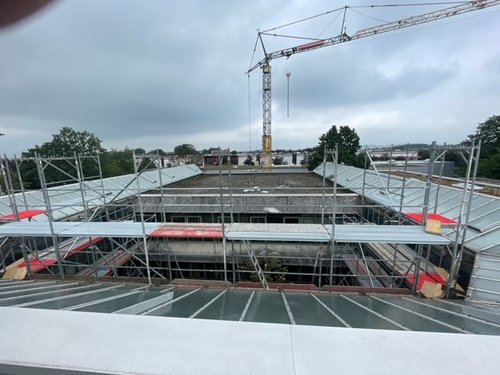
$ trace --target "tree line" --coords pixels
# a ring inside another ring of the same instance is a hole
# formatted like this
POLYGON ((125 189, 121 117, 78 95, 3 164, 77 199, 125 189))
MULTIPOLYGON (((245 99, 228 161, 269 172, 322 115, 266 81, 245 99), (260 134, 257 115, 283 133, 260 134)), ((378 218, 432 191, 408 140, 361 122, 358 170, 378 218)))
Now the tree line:
MULTIPOLYGON (((317 146, 311 150, 308 166, 310 170, 314 169, 323 161, 324 149, 334 149, 338 144, 338 153, 339 163, 364 168, 364 154, 360 151, 359 137, 354 129, 352 129, 347 126, 332 126, 330 130, 319 138, 319 142, 317 146)), ((477 175, 478 177, 494 179, 500 179, 500 115, 495 115, 490 117, 483 122, 478 124, 475 133, 467 136, 468 137, 457 145, 462 146, 469 146, 474 142, 481 142, 481 147, 477 175)), ((459 152, 455 151, 448 151, 445 156, 445 160, 455 162, 456 168, 455 173, 459 176, 465 175, 466 164, 459 152)), ((419 159, 427 159, 430 155, 429 153, 430 145, 418 144, 414 144, 410 146, 414 149, 419 149, 418 156, 419 159)), ((400 146, 400 148, 404 148, 408 146, 400 146)), ((326 155, 331 159, 331 156, 326 155)))
MULTIPOLYGON (((84 176, 89 177, 110 177, 127 174, 134 173, 134 164, 133 153, 144 156, 138 169, 157 168, 146 155, 158 155, 163 156, 172 155, 194 163, 200 162, 204 154, 209 154, 218 148, 205 149, 198 151, 193 144, 183 144, 175 147, 173 153, 168 153, 160 149, 147 151, 141 148, 133 149, 129 148, 105 150, 102 146, 102 141, 95 135, 87 131, 78 131, 68 127, 63 127, 58 134, 53 134, 51 141, 33 147, 22 153, 22 161, 19 166, 24 188, 31 189, 40 189, 39 173, 35 161, 36 156, 44 158, 52 158, 51 167, 45 170, 47 182, 75 180, 79 173, 75 165, 62 158, 69 158, 79 155, 99 155, 100 163, 96 163, 95 159, 85 157, 79 160, 84 176)), ((345 126, 333 125, 328 131, 320 136, 318 144, 314 147, 305 149, 309 154, 307 167, 311 170, 315 169, 324 159, 324 151, 338 147, 338 162, 362 168, 364 164, 364 155, 360 150, 360 139, 355 129, 345 126)), ((469 135, 460 145, 469 145, 473 142, 481 141, 481 150, 478 176, 493 179, 500 179, 500 116, 494 115, 478 125, 474 134, 469 135)), ((446 155, 446 160, 456 161, 458 175, 463 174, 465 167, 465 163, 457 152, 449 151, 446 155)), ((418 157, 424 159, 428 156, 428 147, 422 145, 421 150, 418 157)), ((251 165, 255 164, 250 154, 244 164, 251 165)), ((285 163, 282 158, 277 157, 274 161, 276 165, 285 163)), ((18 179, 12 178, 14 185, 19 188, 18 179)), ((331 160, 331 154, 327 153, 327 160, 331 160)), ((15 165, 11 165, 11 172, 16 169, 15 165)), ((3 177, 0 175, 1 182, 3 187, 3 177)))
POLYGON ((479 123, 474 134, 469 135, 461 144, 470 145, 474 139, 476 141, 481 141, 481 146, 478 170, 478 176, 481 177, 495 179, 500 179, 500 115, 490 116, 484 123, 479 123))
MULTIPOLYGON (((55 183, 73 183, 77 181, 79 173, 88 179, 96 178, 101 176, 105 178, 134 173, 134 165, 133 152, 137 155, 151 155, 151 158, 143 158, 138 167, 139 170, 156 167, 150 160, 156 155, 164 156, 168 154, 160 149, 151 150, 147 152, 140 148, 134 149, 130 148, 105 150, 102 146, 102 141, 95 135, 87 131, 78 131, 68 127, 63 127, 58 134, 52 134, 52 140, 28 149, 22 153, 18 165, 23 187, 27 189, 40 189, 39 171, 36 162, 36 158, 50 159, 50 163, 43 164, 45 178, 48 185, 55 183)), ((20 183, 17 177, 15 162, 11 160, 9 165, 12 175, 12 182, 15 189, 20 189, 20 183)), ((2 176, 0 182, 4 185, 2 176)))

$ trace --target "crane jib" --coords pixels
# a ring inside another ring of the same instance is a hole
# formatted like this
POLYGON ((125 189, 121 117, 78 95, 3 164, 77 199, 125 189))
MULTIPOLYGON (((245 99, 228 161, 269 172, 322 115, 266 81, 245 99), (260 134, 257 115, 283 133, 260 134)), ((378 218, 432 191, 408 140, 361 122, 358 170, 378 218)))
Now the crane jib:
POLYGON ((301 45, 297 46, 297 50, 300 51, 312 49, 322 47, 324 43, 324 40, 319 40, 321 41, 317 41, 301 45))
POLYGON ((495 6, 500 4, 500 0, 471 0, 458 5, 418 15, 395 21, 385 23, 357 31, 353 34, 349 35, 344 31, 342 34, 329 38, 317 40, 307 43, 268 53, 264 47, 264 44, 261 36, 268 34, 259 32, 258 37, 264 50, 264 58, 248 70, 246 74, 248 74, 257 68, 262 68, 263 78, 263 135, 262 139, 263 161, 263 165, 265 170, 269 171, 272 166, 272 147, 271 124, 271 75, 270 62, 275 59, 282 58, 288 58, 295 54, 335 45, 364 38, 415 26, 462 14, 495 6))
POLYGON ((265 58, 248 70, 248 73, 274 59, 286 57, 288 58, 294 54, 325 47, 336 45, 341 43, 359 39, 418 25, 466 13, 477 10, 481 10, 493 6, 500 5, 500 0, 473 0, 460 5, 442 9, 435 11, 418 15, 360 30, 350 36, 345 33, 329 38, 323 39, 276 51, 265 54, 265 58))

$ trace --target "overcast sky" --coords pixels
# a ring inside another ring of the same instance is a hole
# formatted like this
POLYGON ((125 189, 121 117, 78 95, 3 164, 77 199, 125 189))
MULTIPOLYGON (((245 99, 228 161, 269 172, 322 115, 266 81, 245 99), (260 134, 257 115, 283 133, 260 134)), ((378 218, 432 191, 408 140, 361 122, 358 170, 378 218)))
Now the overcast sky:
MULTIPOLYGON (((219 146, 240 150, 259 149, 262 130, 261 70, 257 69, 248 77, 244 74, 249 66, 258 28, 263 30, 340 7, 359 4, 381 4, 385 2, 284 0, 252 1, 206 1, 60 0, 33 16, 11 27, 0 30, 0 133, 0 152, 10 155, 50 140, 64 126, 96 133, 107 149, 124 147, 171 150, 180 143, 193 143, 197 149, 219 146)), ((500 5, 491 8, 408 29, 292 56, 289 60, 273 60, 273 101, 272 124, 273 148, 299 148, 316 146, 319 136, 334 124, 351 126, 359 133, 362 144, 383 145, 424 142, 457 143, 474 131, 478 123, 493 115, 500 115, 500 5), (290 117, 286 115, 286 72, 290 72, 290 117)), ((347 12, 346 33, 353 34, 359 29, 437 9, 437 7, 356 8, 347 12)), ((325 38, 339 34, 342 16, 332 13, 327 16, 276 31, 283 34, 325 38)), ((266 48, 271 51, 307 42, 293 39, 265 38, 266 48)), ((254 63, 263 58, 260 46, 255 53, 254 63)))

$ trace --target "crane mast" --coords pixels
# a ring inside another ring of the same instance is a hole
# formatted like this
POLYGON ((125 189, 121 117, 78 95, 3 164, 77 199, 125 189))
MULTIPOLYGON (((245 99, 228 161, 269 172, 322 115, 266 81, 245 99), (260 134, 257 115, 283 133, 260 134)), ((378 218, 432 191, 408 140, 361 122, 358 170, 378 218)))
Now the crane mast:
POLYGON ((272 147, 271 124, 271 112, 272 108, 271 103, 271 66, 268 62, 262 66, 262 73, 263 101, 263 127, 262 144, 261 165, 263 165, 265 169, 270 170, 272 163, 272 147))
POLYGON ((307 43, 267 53, 262 39, 262 35, 275 35, 265 32, 258 32, 258 39, 260 39, 264 52, 264 58, 250 68, 246 73, 247 74, 258 68, 262 68, 263 106, 263 128, 262 145, 261 164, 265 170, 270 171, 272 166, 272 162, 271 105, 272 98, 271 85, 271 61, 278 58, 289 57, 295 54, 335 45, 364 38, 423 24, 485 8, 500 5, 500 0, 473 0, 460 5, 446 8, 439 10, 386 23, 373 27, 362 29, 351 35, 344 32, 332 38, 320 39, 307 43))

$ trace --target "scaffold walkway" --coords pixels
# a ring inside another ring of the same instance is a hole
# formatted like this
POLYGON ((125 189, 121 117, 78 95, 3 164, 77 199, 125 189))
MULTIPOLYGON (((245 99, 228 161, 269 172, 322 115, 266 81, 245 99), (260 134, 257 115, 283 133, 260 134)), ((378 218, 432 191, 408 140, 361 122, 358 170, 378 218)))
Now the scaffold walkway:
MULTIPOLYGON (((47 237, 54 234, 60 237, 108 237, 125 238, 156 237, 174 238, 178 237, 189 238, 222 238, 222 229, 221 225, 191 223, 187 224, 177 223, 145 223, 129 221, 120 222, 52 222, 52 230, 49 223, 39 222, 18 222, 8 223, 0 226, 0 237, 47 237)), ((353 243, 393 243, 416 244, 448 244, 452 241, 445 236, 427 233, 423 227, 411 225, 363 225, 346 224, 335 226, 335 241, 353 243)), ((326 243, 331 241, 331 226, 315 224, 256 224, 234 223, 227 224, 225 233, 226 239, 231 240, 302 242, 318 242, 326 243)))

